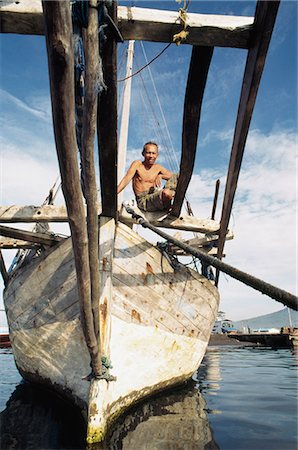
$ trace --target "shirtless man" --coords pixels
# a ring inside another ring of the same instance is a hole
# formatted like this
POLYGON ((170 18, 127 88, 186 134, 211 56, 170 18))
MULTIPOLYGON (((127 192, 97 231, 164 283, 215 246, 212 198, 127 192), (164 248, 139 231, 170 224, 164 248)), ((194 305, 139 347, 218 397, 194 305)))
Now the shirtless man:
POLYGON ((117 192, 120 193, 128 184, 132 179, 133 190, 135 194, 138 207, 144 211, 148 211, 169 210, 171 206, 171 202, 174 196, 177 183, 177 176, 156 162, 158 155, 158 147, 156 143, 150 141, 145 144, 143 148, 142 154, 144 158, 143 162, 139 160, 133 161, 126 174, 119 184, 117 192), (162 179, 167 180, 164 188, 160 189, 162 179))

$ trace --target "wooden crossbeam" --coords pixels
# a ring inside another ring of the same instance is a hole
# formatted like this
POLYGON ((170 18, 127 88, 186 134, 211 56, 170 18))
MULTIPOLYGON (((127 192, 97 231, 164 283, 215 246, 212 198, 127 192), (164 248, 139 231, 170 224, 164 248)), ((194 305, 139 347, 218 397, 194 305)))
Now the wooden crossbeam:
POLYGON ((38 244, 37 244, 27 241, 14 238, 4 237, 0 237, 0 249, 30 249, 38 247, 38 244))
POLYGON ((251 47, 248 52, 242 87, 231 153, 221 216, 218 250, 218 258, 220 259, 222 255, 224 247, 226 233, 229 222, 238 181, 244 150, 253 111, 269 45, 279 6, 279 1, 258 1, 256 8, 254 31, 251 47))
POLYGON ((183 124, 182 141, 182 150, 178 182, 171 214, 176 217, 180 215, 186 191, 190 181, 195 161, 199 125, 203 96, 205 88, 213 51, 213 47, 193 47, 189 69, 184 106, 183 124))
MULTIPOLYGON (((65 206, 46 205, 41 207, 29 206, 21 206, 13 205, 11 206, 0 206, 0 223, 13 223, 60 222, 68 222, 68 218, 67 211, 65 206)), ((219 233, 220 224, 216 221, 208 219, 204 219, 193 216, 179 216, 178 218, 167 216, 164 212, 160 212, 144 213, 144 217, 153 225, 157 227, 170 228, 178 230, 182 230, 214 234, 219 233)), ((119 220, 128 225, 137 224, 136 220, 122 208, 119 215, 119 220)), ((100 204, 98 207, 98 214, 102 213, 100 204)), ((141 214, 141 210, 137 212, 141 214)))
POLYGON ((6 237, 17 239, 34 243, 41 245, 51 246, 56 244, 61 241, 62 238, 57 236, 52 236, 46 233, 37 233, 4 226, 0 224, 0 235, 6 237))
MULTIPOLYGON (((109 26, 106 30, 107 39, 104 44, 101 54, 102 59, 103 75, 106 89, 99 94, 98 101, 97 133, 98 139, 99 161, 102 204, 102 212, 103 216, 116 218, 117 214, 117 148, 118 144, 117 133, 117 123, 118 119, 117 112, 117 44, 109 26)), ((116 2, 114 2, 108 8, 109 14, 115 23, 117 22, 117 11, 116 2)))
MULTIPOLYGON (((253 17, 188 13, 188 28, 189 34, 185 43, 191 45, 216 46, 225 47, 248 48, 253 21, 253 17)), ((181 31, 181 26, 177 11, 172 11, 158 10, 134 7, 118 6, 118 25, 124 39, 128 40, 132 39, 159 42, 171 42, 173 35, 181 31)), ((1 7, 0 12, 1 17, 0 24, 0 31, 4 33, 31 34, 44 35, 44 22, 40 0, 22 0, 1 7)))

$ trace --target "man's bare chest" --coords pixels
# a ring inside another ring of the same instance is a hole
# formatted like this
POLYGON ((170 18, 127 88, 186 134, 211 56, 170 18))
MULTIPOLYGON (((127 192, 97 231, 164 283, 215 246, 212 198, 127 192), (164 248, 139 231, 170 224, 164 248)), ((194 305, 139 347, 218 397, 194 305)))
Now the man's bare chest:
POLYGON ((160 171, 160 170, 159 166, 153 166, 149 169, 146 169, 143 165, 137 169, 136 174, 136 179, 146 182, 154 182, 156 178, 160 171))

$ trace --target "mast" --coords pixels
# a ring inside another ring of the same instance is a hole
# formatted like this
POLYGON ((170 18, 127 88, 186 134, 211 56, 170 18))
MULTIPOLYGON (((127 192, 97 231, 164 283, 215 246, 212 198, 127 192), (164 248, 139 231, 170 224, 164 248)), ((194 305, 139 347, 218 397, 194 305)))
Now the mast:
MULTIPOLYGON (((120 128, 119 142, 118 149, 118 179, 120 182, 125 173, 125 169, 127 148, 129 117, 130 110, 131 92, 132 71, 134 50, 134 40, 130 40, 128 46, 127 55, 127 59, 126 72, 124 84, 123 105, 120 128)), ((123 196, 123 191, 118 196, 118 204, 121 205, 123 196)))

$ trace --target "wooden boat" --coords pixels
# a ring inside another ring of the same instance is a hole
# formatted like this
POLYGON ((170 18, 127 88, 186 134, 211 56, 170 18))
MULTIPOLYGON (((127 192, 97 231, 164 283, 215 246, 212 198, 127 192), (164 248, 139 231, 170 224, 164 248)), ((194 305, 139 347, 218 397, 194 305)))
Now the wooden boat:
MULTIPOLYGON (((71 24, 68 2, 43 2, 45 31, 40 2, 14 4, 2 9, 2 32, 46 33, 49 63, 52 105, 56 145, 67 212, 64 217, 70 224, 71 238, 65 240, 45 233, 32 233, 1 226, 1 235, 19 240, 19 246, 34 246, 32 258, 21 262, 9 275, 1 258, 1 272, 6 285, 4 296, 12 347, 18 369, 27 380, 47 385, 69 397, 81 408, 88 422, 87 441, 91 443, 103 440, 110 424, 126 409, 144 397, 187 380, 199 366, 206 349, 218 310, 219 294, 214 284, 204 276, 180 265, 173 267, 158 249, 134 232, 121 212, 118 220, 117 193, 117 122, 115 38, 107 31, 107 44, 102 56, 103 70, 107 90, 99 96, 99 111, 106 111, 104 116, 99 115, 97 128, 100 151, 100 168, 102 203, 99 220, 93 156, 93 139, 95 127, 95 84, 99 68, 91 65, 99 57, 96 39, 98 35, 97 1, 91 0, 86 38, 88 82, 86 86, 85 145, 82 161, 84 179, 88 181, 84 191, 87 207, 87 225, 76 152, 77 145, 74 127, 74 91, 71 24), (35 250, 42 246, 48 249, 42 252, 35 250)), ((278 7, 278 2, 258 2, 255 18, 242 18, 231 27, 231 23, 202 25, 202 18, 192 21, 189 43, 193 45, 185 101, 180 172, 177 190, 170 217, 147 216, 146 226, 152 229, 152 223, 164 227, 188 229, 207 233, 206 241, 217 241, 217 258, 178 242, 178 246, 223 271, 224 265, 221 261, 248 128, 278 7), (241 95, 222 214, 220 224, 213 221, 207 226, 198 225, 195 218, 187 220, 179 215, 194 163, 202 100, 213 49, 215 45, 248 48, 248 56, 241 95)), ((138 9, 135 19, 131 19, 132 10, 127 11, 118 22, 124 37, 152 40, 167 40, 177 20, 177 15, 163 17, 160 24, 153 13, 137 20, 138 9)), ((43 208, 18 208, 13 213, 5 206, 0 222, 24 222, 63 220, 61 212, 55 216, 55 207, 49 205, 43 208)), ((250 285, 293 306, 293 296, 252 277, 244 277, 250 285)), ((117 23, 117 9, 114 3, 108 11, 117 23)), ((229 265, 227 273, 236 274, 229 265)))
MULTIPOLYGON (((216 317, 219 299, 218 291, 205 277, 183 266, 174 270, 159 251, 124 224, 119 223, 116 233, 112 280, 113 286, 110 351, 113 368, 110 372, 118 378, 115 382, 100 381, 102 392, 102 407, 100 433, 104 433, 106 424, 138 400, 163 389, 180 383, 192 376, 204 356, 213 324, 216 317)), ((89 383, 85 378, 90 374, 90 361, 80 321, 80 309, 71 239, 67 239, 27 265, 14 272, 4 294, 12 346, 17 366, 23 377, 29 380, 46 384, 72 398, 82 409, 87 416, 89 383)))

